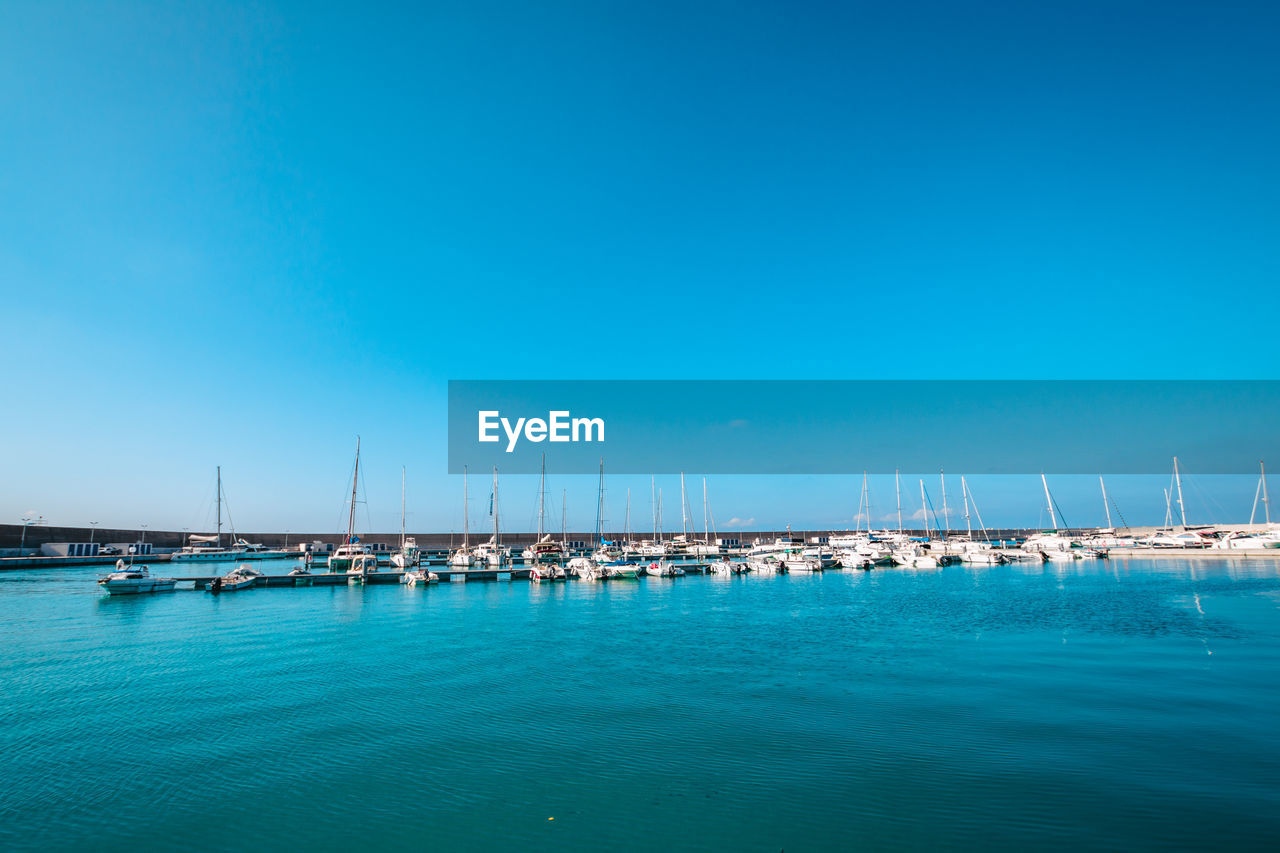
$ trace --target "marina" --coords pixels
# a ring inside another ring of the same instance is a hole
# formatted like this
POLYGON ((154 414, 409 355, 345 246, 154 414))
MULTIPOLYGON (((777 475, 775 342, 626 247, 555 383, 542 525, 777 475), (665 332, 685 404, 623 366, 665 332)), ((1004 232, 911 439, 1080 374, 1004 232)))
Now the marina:
MULTIPOLYGON (((17 853, 54 848, 120 850, 193 832, 212 848, 236 848, 251 821, 259 845, 327 846, 339 838, 387 849, 417 849, 425 837, 441 849, 687 849, 690 838, 714 839, 717 847, 756 851, 835 849, 862 838, 888 850, 950 845, 1003 851, 1071 847, 1081 842, 1079 814, 1103 815, 1095 841, 1119 848, 1245 846, 1280 830, 1274 783, 1280 748, 1274 725, 1280 636, 1273 599, 1280 594, 1280 562, 1226 555, 1165 557, 780 575, 709 575, 597 583, 442 582, 424 591, 393 583, 192 594, 104 596, 94 587, 95 567, 68 567, 0 573, 0 666, 19 689, 0 710, 6 754, 0 846, 17 853), (364 793, 317 808, 297 791, 354 788, 364 793), (429 791, 431 809, 405 808, 405 790, 429 791), (635 809, 613 809, 618 789, 638 792, 635 809), (557 655, 529 654, 551 642, 557 655)), ((274 578, 297 560, 254 564, 274 578)))

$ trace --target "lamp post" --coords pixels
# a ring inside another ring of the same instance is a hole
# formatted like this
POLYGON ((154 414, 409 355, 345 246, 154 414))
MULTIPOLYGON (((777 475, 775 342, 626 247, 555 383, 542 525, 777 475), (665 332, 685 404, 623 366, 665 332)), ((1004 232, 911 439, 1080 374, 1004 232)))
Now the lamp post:
POLYGON ((27 527, 33 524, 38 525, 42 523, 43 519, 43 515, 33 516, 29 514, 22 517, 22 534, 20 542, 19 557, 23 556, 23 552, 25 549, 25 539, 27 527))
MULTIPOLYGON (((89 545, 92 546, 94 542, 94 536, 96 532, 96 526, 100 523, 97 521, 90 521, 89 524, 91 528, 91 535, 89 545)), ((89 549, 92 550, 92 547, 89 549)))
POLYGON ((289 530, 287 529, 285 530, 284 549, 286 552, 288 549, 289 530))

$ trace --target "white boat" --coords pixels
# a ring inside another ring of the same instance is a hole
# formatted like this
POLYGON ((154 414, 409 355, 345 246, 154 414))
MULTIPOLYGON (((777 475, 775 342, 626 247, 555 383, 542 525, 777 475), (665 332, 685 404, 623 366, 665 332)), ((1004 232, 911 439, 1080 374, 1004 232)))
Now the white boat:
POLYGON ((246 564, 242 564, 230 573, 215 579, 210 583, 208 589, 214 593, 236 591, 253 587, 258 579, 264 576, 263 573, 246 564))
POLYGON ((329 554, 327 562, 330 573, 349 572, 356 562, 369 553, 367 546, 360 545, 360 540, 354 533, 354 526, 357 502, 360 454, 360 439, 358 436, 353 473, 352 488, 349 505, 348 529, 345 538, 335 551, 329 554))
MULTIPOLYGON (((544 533, 545 527, 545 454, 543 454, 540 473, 537 537, 534 544, 524 549, 522 555, 523 561, 537 564, 560 563, 564 559, 565 551, 561 543, 553 540, 550 533, 544 533)), ((562 567, 560 577, 554 577, 554 573, 541 572, 530 576, 535 580, 555 580, 564 578, 562 567), (550 573, 550 577, 540 577, 550 573)))
POLYGON ((824 561, 818 556, 794 551, 787 551, 780 556, 779 560, 788 573, 812 573, 824 571, 824 561))
POLYGON ((418 565, 421 558, 421 552, 417 545, 415 537, 405 537, 399 550, 391 555, 391 564, 405 571, 418 565))
POLYGON ((1208 548, 1213 544, 1211 539, 1196 532, 1189 531, 1175 532, 1171 530, 1160 530, 1148 536, 1137 539, 1137 544, 1144 547, 1168 549, 1203 549, 1208 548))
POLYGON ((401 579, 401 583, 412 586, 416 585, 437 584, 439 581, 437 574, 425 569, 418 569, 410 571, 406 571, 401 579))
POLYGON ((476 562, 493 566, 501 566, 511 562, 511 554, 510 549, 499 544, 492 537, 488 542, 478 545, 475 549, 476 562))
POLYGON ((645 573, 645 567, 637 563, 623 561, 619 561, 600 566, 607 579, 636 579, 645 573))
POLYGON ((686 574, 684 569, 666 560, 661 560, 649 563, 644 569, 646 575, 657 577, 678 577, 686 574))
POLYGON ((743 574, 749 571, 747 564, 742 562, 735 562, 727 558, 717 561, 712 561, 709 566, 710 573, 730 575, 737 574, 743 574))
POLYGON ((840 566, 844 568, 867 569, 871 568, 873 564, 873 560, 868 556, 850 548, 846 548, 837 552, 837 560, 840 566))
POLYGON ((530 580, 536 583, 562 581, 567 580, 567 574, 565 568, 559 565, 550 563, 538 563, 531 567, 530 572, 530 580))
POLYGON ((894 552, 894 561, 899 565, 907 568, 926 569, 934 569, 940 566, 939 558, 919 546, 900 549, 894 552))
POLYGON ((585 580, 603 580, 606 576, 604 571, 595 560, 588 557, 575 557, 566 564, 565 571, 570 575, 585 580))
POLYGON ((163 578, 151 576, 147 565, 132 566, 127 564, 122 559, 117 561, 114 571, 96 581, 110 595, 142 594, 173 591, 178 581, 174 578, 163 578))
POLYGON ((786 566, 780 561, 776 555, 768 554, 767 555, 752 557, 747 560, 746 564, 750 572, 767 575, 783 573, 787 572, 786 566))
POLYGON ((405 482, 405 469, 402 465, 402 520, 399 550, 391 555, 391 564, 399 569, 407 570, 417 566, 420 560, 420 552, 416 544, 416 538, 406 536, 405 482))
POLYGON ((347 573, 349 583, 362 583, 366 581, 368 576, 379 572, 377 557, 371 554, 363 554, 353 559, 347 573))
POLYGON ((467 469, 464 465, 464 539, 462 547, 454 552, 449 558, 448 563, 451 567, 471 567, 477 562, 476 557, 469 545, 468 485, 467 469))

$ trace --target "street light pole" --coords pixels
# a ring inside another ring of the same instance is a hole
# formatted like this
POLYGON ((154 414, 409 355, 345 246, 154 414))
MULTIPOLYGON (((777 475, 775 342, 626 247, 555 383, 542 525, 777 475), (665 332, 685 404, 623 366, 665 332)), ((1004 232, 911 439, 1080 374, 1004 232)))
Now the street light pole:
POLYGON ((91 527, 91 535, 89 545, 92 546, 94 542, 94 536, 96 532, 96 525, 100 523, 97 521, 90 521, 89 523, 91 527))

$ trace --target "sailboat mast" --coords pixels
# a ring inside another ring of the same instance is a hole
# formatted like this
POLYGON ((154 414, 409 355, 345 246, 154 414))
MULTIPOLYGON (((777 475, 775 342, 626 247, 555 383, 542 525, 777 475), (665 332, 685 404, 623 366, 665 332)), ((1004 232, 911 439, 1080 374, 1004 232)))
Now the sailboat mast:
POLYGON ((1058 531, 1058 526, 1052 498, 1049 491, 1045 474, 1042 472, 1041 477, 1047 504, 1051 519, 1052 527, 1054 531, 1058 531))
POLYGON ((599 470, 599 479, 596 526, 597 538, 597 547, 602 549, 603 545, 604 505, 604 470, 603 459, 601 456, 599 470))
POLYGON ((1267 524, 1270 525, 1271 521, 1269 511, 1269 501, 1265 476, 1265 467, 1264 462, 1260 461, 1262 498, 1264 509, 1264 516, 1267 524))
POLYGON ((539 501, 538 522, 537 541, 541 541, 544 531, 545 497, 545 455, 543 453, 541 467, 539 493, 539 501))
POLYGON ((902 514, 901 493, 900 474, 899 470, 895 469, 895 482, 897 501, 898 533, 902 535, 903 529, 903 521, 902 514))
POLYGON ((1177 491, 1177 501, 1179 505, 1180 514, 1183 526, 1187 526, 1187 521, 1185 513, 1185 507, 1183 497, 1182 487, 1177 457, 1173 457, 1174 470, 1174 474, 1177 491))
POLYGON ((499 544, 500 538, 498 492, 498 478, 496 466, 494 466, 493 471, 492 498, 492 504, 491 511, 493 519, 493 536, 495 545, 499 544))
POLYGON ((468 477, 467 466, 464 466, 464 540, 463 547, 466 551, 469 546, 469 523, 468 506, 469 502, 468 493, 468 477))
POLYGON ((651 475, 651 505, 652 527, 654 539, 658 540, 657 504, 655 478, 651 475))
POLYGON ((358 435, 357 442, 357 448, 353 476, 353 485, 349 515, 349 519, 347 537, 347 545, 351 544, 351 540, 354 532, 354 519, 356 511, 359 466, 360 446, 360 438, 358 435))
POLYGON ((567 550, 567 489, 562 489, 562 546, 567 550))
POLYGON ((942 534, 944 541, 947 534, 950 530, 949 514, 947 502, 947 497, 945 485, 945 472, 940 468, 941 487, 942 495, 942 506, 944 517, 944 530, 942 534))
POLYGON ((862 486, 862 497, 859 503, 863 505, 863 511, 866 515, 867 527, 867 532, 869 537, 871 532, 868 481, 868 472, 864 470, 862 486))
POLYGON ((221 510, 222 500, 222 492, 220 472, 220 464, 217 468, 217 493, 216 497, 217 503, 217 548, 221 550, 221 539, 222 517, 221 510))
POLYGON ((703 492, 704 514, 704 544, 710 544, 708 515, 707 486, 706 477, 702 477, 703 492))
POLYGON ((401 550, 404 546, 405 534, 405 467, 402 465, 402 526, 400 540, 401 550))
POLYGON ((628 486, 627 490, 626 509, 624 519, 624 537, 628 547, 631 545, 630 525, 630 508, 631 504, 630 489, 628 486))
POLYGON ((1113 529, 1109 501, 1105 487, 1105 483, 1101 474, 1099 478, 1106 517, 1107 526, 1109 529, 1113 529))
POLYGON ((686 508, 687 504, 684 473, 681 471, 681 490, 682 512, 682 536, 687 542, 688 532, 688 521, 686 508))
POLYGON ((926 540, 930 539, 930 531, 928 517, 928 508, 927 501, 923 479, 919 479, 922 503, 922 513, 924 521, 924 531, 926 540))
POLYGON ((969 495, 965 478, 962 474, 961 478, 963 501, 964 499, 964 516, 966 523, 967 538, 972 539, 972 533, 969 504, 969 495))

